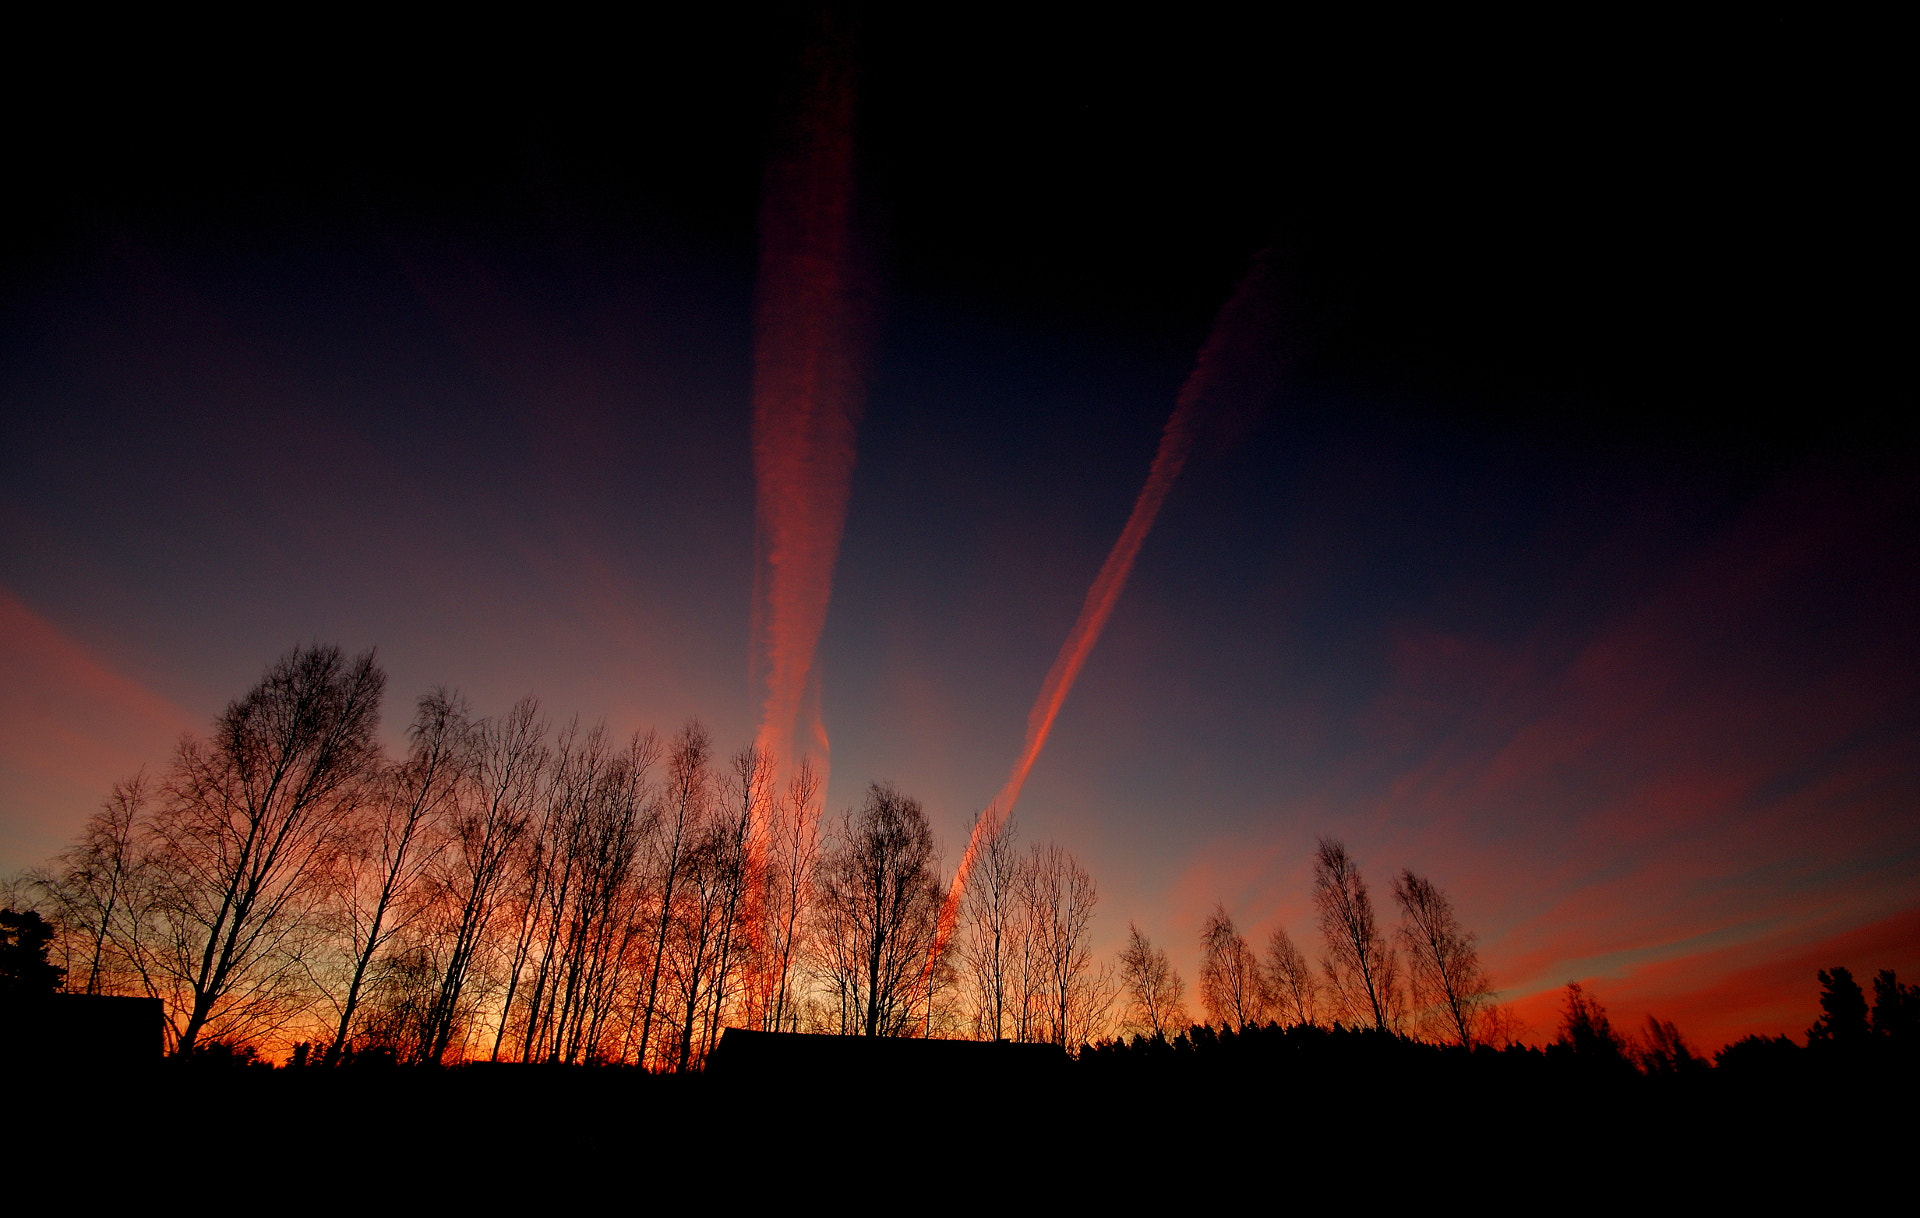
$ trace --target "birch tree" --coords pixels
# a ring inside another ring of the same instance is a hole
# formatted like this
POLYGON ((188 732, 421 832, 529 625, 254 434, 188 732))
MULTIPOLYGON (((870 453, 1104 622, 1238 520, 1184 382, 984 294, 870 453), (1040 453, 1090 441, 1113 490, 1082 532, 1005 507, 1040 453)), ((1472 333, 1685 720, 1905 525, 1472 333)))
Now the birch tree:
POLYGON ((443 689, 421 696, 409 734, 409 753, 404 760, 384 770, 366 807, 364 822, 353 826, 343 862, 339 910, 350 938, 345 989, 340 999, 338 1020, 325 1060, 332 1065, 347 1048, 370 972, 382 953, 426 912, 425 872, 447 843, 440 824, 452 813, 472 759, 468 707, 456 696, 443 689))
POLYGON ((1355 1023, 1371 1022, 1376 1029, 1390 1029, 1398 1023, 1397 963, 1391 948, 1379 932, 1367 887, 1358 869, 1342 843, 1332 838, 1321 838, 1315 856, 1315 900, 1326 950, 1323 965, 1330 987, 1344 1017, 1355 1023))
POLYGON ((1488 973, 1480 966, 1475 935, 1461 927, 1448 897, 1431 882, 1405 868, 1395 880, 1394 893, 1403 915, 1396 934, 1407 962, 1412 1004, 1428 1024, 1444 1038, 1471 1049, 1481 1038, 1481 1025, 1494 999, 1488 973))
MULTIPOLYGON (((466 1017, 475 973, 489 944, 519 851, 537 805, 541 777, 548 762, 547 727, 533 698, 523 698, 504 716, 481 723, 475 734, 471 790, 448 828, 449 840, 431 873, 441 923, 432 941, 439 957, 437 989, 427 1012, 421 1058, 438 1064, 449 1050, 466 1017)), ((493 1056, 498 1057, 501 1042, 496 1034, 493 1056)))
POLYGON ((1036 844, 1029 860, 1026 888, 1030 905, 1029 923, 1038 942, 1046 988, 1040 994, 1042 1038, 1068 1050, 1091 1039, 1113 999, 1110 975, 1096 967, 1091 948, 1092 921, 1098 890, 1090 874, 1065 850, 1053 842, 1043 846, 1036 844))
POLYGON ((778 801, 772 823, 770 862, 763 872, 767 1000, 763 1004, 765 1029, 791 1028, 798 1016, 794 982, 806 915, 813 898, 813 874, 819 851, 819 808, 820 784, 809 760, 801 760, 782 799, 778 801))
POLYGON ((1183 1003, 1185 983, 1173 967, 1165 950, 1154 946, 1136 925, 1130 924, 1128 944, 1121 956, 1121 976, 1128 1002, 1127 1025, 1135 1031, 1156 1037, 1186 1028, 1190 1020, 1183 1003))
POLYGON ((49 896, 66 957, 68 986, 86 994, 126 994, 158 997, 149 958, 152 942, 145 922, 148 880, 144 849, 152 786, 144 772, 115 785, 101 809, 90 817, 78 841, 56 858, 50 870, 36 874, 35 885, 49 896))
POLYGON ((842 1032, 868 1036, 899 1035, 911 1031, 922 994, 920 984, 934 939, 941 895, 935 874, 933 835, 922 805, 889 786, 875 783, 859 813, 849 811, 843 817, 831 849, 822 857, 816 885, 820 898, 825 973, 842 1032))
POLYGON ((1294 943, 1284 927, 1276 927, 1270 934, 1264 959, 1261 966, 1261 977, 1268 1007, 1281 1018, 1297 1025, 1310 1025, 1317 1022, 1319 986, 1309 963, 1294 943))
POLYGON ((1262 998, 1257 959, 1244 937, 1238 931, 1223 905, 1218 905, 1202 925, 1201 997, 1211 1019, 1225 1027, 1242 1029, 1259 1021, 1262 1011, 1262 998))
POLYGON ((696 720, 689 720, 678 733, 669 749, 666 781, 661 796, 662 805, 658 817, 660 828, 650 865, 652 922, 644 996, 637 1002, 640 1026, 632 1053, 643 1066, 649 1061, 668 949, 689 856, 704 825, 711 796, 711 742, 707 730, 696 720))
POLYGON ((209 740, 182 740, 152 827, 151 862, 159 938, 154 960, 172 988, 176 1052, 189 1054, 207 1033, 246 1036, 284 1024, 302 1003, 295 964, 316 926, 316 916, 347 825, 379 756, 374 737, 385 680, 371 650, 349 662, 335 646, 297 648, 269 667, 256 687, 222 713, 209 740))
POLYGON ((987 1040, 1005 1039, 1015 1022, 1009 1009, 1022 998, 1016 991, 1014 960, 1022 927, 1027 924, 1020 905, 1024 862, 1015 847, 1017 831, 1013 818, 1003 819, 978 848, 964 897, 964 928, 959 947, 962 978, 972 1010, 974 1036, 987 1040))

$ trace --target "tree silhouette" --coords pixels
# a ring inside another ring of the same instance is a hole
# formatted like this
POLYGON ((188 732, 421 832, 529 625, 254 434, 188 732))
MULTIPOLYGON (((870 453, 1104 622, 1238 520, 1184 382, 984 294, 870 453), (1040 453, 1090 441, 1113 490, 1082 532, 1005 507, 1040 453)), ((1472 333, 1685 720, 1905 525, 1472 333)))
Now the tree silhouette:
POLYGON ((1690 1074, 1707 1065, 1695 1052, 1674 1023, 1661 1020, 1649 1013, 1646 1020, 1644 1036, 1645 1043, 1639 1055, 1639 1064, 1646 1074, 1656 1076, 1676 1076, 1690 1074))
POLYGON ((351 939, 337 1025, 324 1058, 331 1065, 350 1044, 364 992, 378 960, 392 942, 428 911, 422 878, 448 840, 436 830, 452 811, 472 761, 471 730, 465 701, 443 689, 420 697, 409 735, 410 751, 405 761, 383 768, 343 854, 338 904, 351 939))
POLYGON ((1357 1022, 1371 1021, 1376 1029, 1385 1030, 1398 1023, 1398 990, 1396 957, 1377 929, 1369 893, 1357 866, 1340 841, 1322 837, 1315 854, 1315 900, 1327 953, 1323 963, 1332 989, 1348 1019, 1357 1022))
POLYGON ((1629 1072, 1634 1069, 1630 1045, 1612 1026, 1604 1007, 1577 983, 1569 983, 1566 988, 1560 1032, 1556 1045, 1579 1060, 1601 1069, 1614 1068, 1629 1072))
POLYGON ((1068 1050, 1092 1038, 1096 1027, 1103 1022, 1113 996, 1110 971, 1094 967, 1091 924, 1098 891, 1090 874, 1066 851, 1055 843, 1034 844, 1027 865, 1024 892, 1028 909, 1027 923, 1036 940, 1044 987, 1037 997, 1043 1038, 1068 1050))
MULTIPOLYGON (((1015 819, 1009 816, 993 827, 978 847, 963 900, 964 929, 958 944, 963 979, 972 1007, 975 1034, 984 1040, 999 1040, 1026 1028, 1019 953, 1027 934, 1027 910, 1020 898, 1024 882, 1024 862, 1015 845, 1017 830, 1015 819)), ((992 807, 980 815, 992 814, 992 807)))
POLYGON ((718 1040, 735 973, 740 971, 742 960, 751 957, 754 941, 746 904, 760 888, 751 841, 758 825, 764 825, 771 798, 773 770, 771 757, 751 744, 735 755, 730 764, 731 779, 726 810, 721 812, 717 845, 722 864, 720 870, 723 892, 720 933, 703 1052, 710 1052, 718 1040))
POLYGON ((705 727, 696 720, 687 721, 669 748, 667 785, 661 795, 660 817, 662 830, 654 846, 653 869, 659 889, 651 931, 650 967, 634 1055, 644 1065, 649 1061, 654 1023, 660 1015, 661 983, 666 970, 668 942, 673 933, 676 902, 680 900, 696 843, 704 827, 712 798, 711 739, 705 727))
POLYGON ((1161 1036, 1184 1028, 1189 1021, 1183 1002, 1185 984, 1172 965, 1164 949, 1156 948, 1136 926, 1129 924, 1129 942, 1121 957, 1122 981, 1128 1001, 1127 1024, 1135 1030, 1149 1036, 1161 1036))
POLYGON ((145 882, 142 834, 152 787, 144 772, 114 785, 102 808, 90 817, 77 842, 56 858, 54 868, 43 875, 38 884, 50 895, 71 961, 76 954, 79 960, 73 980, 79 991, 94 995, 132 988, 150 994, 153 988, 141 966, 140 933, 143 921, 143 900, 150 888, 145 882))
POLYGON ((1207 918, 1202 929, 1201 997, 1211 1020, 1225 1027, 1241 1029, 1258 1022, 1262 1015, 1264 999, 1257 958, 1221 903, 1207 918))
POLYGON ((49 962, 48 954, 55 930, 37 911, 0 910, 0 998, 13 999, 26 998, 56 993, 64 982, 65 970, 49 962))
POLYGON ((779 1030, 797 1023, 799 1007, 795 978, 803 952, 804 915, 814 902, 812 885, 819 847, 819 799, 822 787, 809 759, 803 758, 789 781, 785 796, 775 802, 772 820, 770 859, 762 877, 765 890, 763 919, 766 937, 766 959, 762 982, 768 994, 762 1003, 765 1030, 779 1030))
POLYGON ((522 856, 520 919, 515 942, 509 1000, 503 1005, 503 1025, 517 1031, 521 1061, 573 1062, 598 1056, 619 979, 617 966, 632 938, 629 931, 637 857, 646 828, 644 813, 646 778, 658 752, 651 734, 639 734, 617 747, 601 725, 583 732, 571 725, 558 736, 546 775, 542 814, 522 856))
POLYGON ((1823 987, 1819 1002, 1824 1014, 1807 1030, 1808 1047, 1826 1050, 1854 1050, 1868 1043, 1871 1033, 1868 1020, 1869 1010, 1864 994, 1848 968, 1835 966, 1832 970, 1819 970, 1817 976, 1823 987))
MULTIPOLYGON (((513 868, 532 817, 538 788, 550 755, 537 701, 523 697, 505 716, 483 722, 475 729, 471 799, 455 810, 446 848, 428 874, 441 923, 433 937, 441 959, 436 992, 428 1008, 420 1058, 438 1064, 449 1050, 467 1014, 471 984, 489 944, 513 868)), ((497 1059, 501 1042, 496 1035, 493 1054, 497 1059)))
POLYGON ((349 662, 335 646, 296 648, 269 668, 255 688, 223 712, 209 741, 183 740, 153 824, 159 967, 181 991, 177 1051, 190 1054, 209 1023, 219 1022, 225 1035, 244 1035, 255 1025, 283 1020, 299 999, 292 967, 303 949, 347 828, 378 755, 373 736, 386 680, 370 651, 349 662))
POLYGON ((1804 1050, 1786 1035, 1767 1037, 1756 1034, 1750 1034, 1716 1051, 1714 1055, 1715 1069, 1733 1075, 1777 1078, 1787 1075, 1797 1066, 1804 1050))
POLYGON ((1408 964, 1414 1005, 1458 1044, 1471 1048, 1480 1036, 1480 1025, 1494 998, 1490 980, 1479 962, 1475 936, 1460 926, 1448 897, 1431 882, 1405 868, 1395 880, 1394 894, 1404 916, 1398 934, 1408 964))
POLYGON ((1266 955, 1261 967, 1261 975, 1267 1007, 1294 1025, 1311 1025, 1317 1023, 1319 986, 1307 961, 1283 927, 1276 927, 1269 936, 1266 955))
POLYGON ((1873 981, 1874 999, 1871 1019, 1874 1036, 1883 1043, 1910 1051, 1920 1049, 1920 987, 1899 982, 1893 970, 1881 970, 1873 981))
POLYGON ((868 1036, 901 1035, 915 1024, 915 1005, 926 997, 920 983, 933 942, 941 895, 934 871, 934 848, 931 828, 921 804, 887 785, 875 783, 859 813, 845 813, 834 844, 821 860, 817 888, 820 894, 826 971, 841 1031, 868 1036))

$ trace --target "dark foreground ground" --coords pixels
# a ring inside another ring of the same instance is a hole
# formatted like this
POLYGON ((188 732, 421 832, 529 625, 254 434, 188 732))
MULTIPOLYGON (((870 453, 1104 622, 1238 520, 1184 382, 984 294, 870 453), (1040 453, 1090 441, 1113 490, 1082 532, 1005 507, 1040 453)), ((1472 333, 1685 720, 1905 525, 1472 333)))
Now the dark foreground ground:
POLYGON ((505 1065, 275 1069, 229 1063, 171 1061, 109 1071, 41 1064, 4 1079, 12 1175, 49 1177, 64 1194, 135 1204, 188 1196, 198 1208, 258 1212, 560 1202, 631 1207, 788 1203, 810 1197, 857 1212, 989 1206, 1254 1204, 1261 1210, 1347 1206, 1556 1204, 1582 1210, 1765 1197, 1786 1189, 1904 1187, 1916 1131, 1914 1073, 1906 1063, 1787 1060, 1653 1077, 1563 1054, 1466 1054, 1359 1037, 1346 1044, 1236 1043, 1102 1053, 1022 1071, 765 1070, 671 1077, 624 1068, 505 1065))

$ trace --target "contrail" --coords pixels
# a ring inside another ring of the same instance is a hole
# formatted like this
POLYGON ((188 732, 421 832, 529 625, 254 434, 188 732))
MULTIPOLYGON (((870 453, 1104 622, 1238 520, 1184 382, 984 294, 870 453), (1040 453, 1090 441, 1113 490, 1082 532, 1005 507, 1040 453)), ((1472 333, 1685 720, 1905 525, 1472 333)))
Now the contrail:
POLYGON ((767 168, 759 219, 760 265, 756 292, 752 438, 756 487, 756 555, 752 663, 755 688, 764 692, 755 744, 783 771, 803 730, 823 784, 828 766, 817 694, 809 695, 816 648, 825 623, 856 453, 856 431, 865 393, 870 292, 855 234, 854 143, 854 55, 846 26, 828 7, 821 26, 802 57, 803 78, 786 132, 767 168))
POLYGON ((1248 358, 1250 350, 1271 343, 1268 288, 1270 256, 1263 251, 1219 314, 1165 424, 1150 471, 1127 521, 1090 588, 1081 611, 1045 679, 1028 719, 1024 746, 1005 784, 976 820, 941 912, 935 955, 950 940, 975 854, 1011 812, 1075 681, 1120 596, 1137 555, 1203 427, 1212 416, 1223 391, 1246 388, 1234 374, 1248 372, 1261 361, 1248 358))

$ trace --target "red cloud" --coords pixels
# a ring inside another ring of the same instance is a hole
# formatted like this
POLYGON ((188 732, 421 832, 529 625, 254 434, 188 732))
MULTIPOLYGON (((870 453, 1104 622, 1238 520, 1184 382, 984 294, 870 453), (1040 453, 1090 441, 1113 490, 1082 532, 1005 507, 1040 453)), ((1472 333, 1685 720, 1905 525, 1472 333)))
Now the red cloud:
POLYGON ((181 733, 194 726, 193 715, 119 672, 105 660, 40 615, 4 588, 0 588, 0 637, 7 641, 0 653, 0 767, 44 790, 46 784, 95 791, 103 798, 112 776, 130 774, 164 753, 181 733))
MULTIPOLYGON (((1732 946, 1680 956, 1613 974, 1575 978, 1607 1007, 1616 1027, 1627 1032, 1640 1026, 1648 1014, 1675 1022, 1699 1047, 1710 1051, 1748 1034, 1786 1034, 1800 1039, 1819 1014, 1817 970, 1845 965, 1863 982, 1879 969, 1890 968, 1909 977, 1920 975, 1920 905, 1864 925, 1809 936, 1797 931, 1767 936, 1732 946)), ((1562 990, 1552 989, 1525 996, 1514 1005, 1538 1040, 1551 1040, 1558 1023, 1562 990)))

